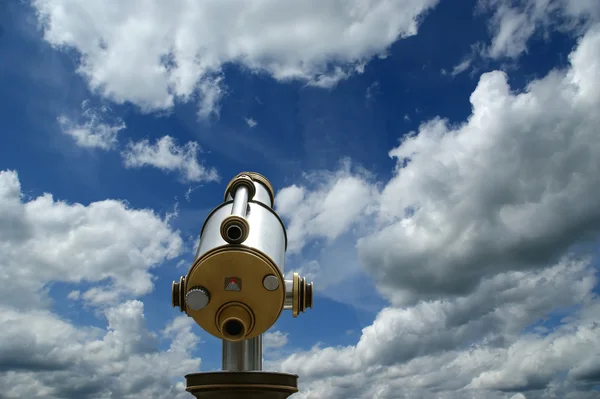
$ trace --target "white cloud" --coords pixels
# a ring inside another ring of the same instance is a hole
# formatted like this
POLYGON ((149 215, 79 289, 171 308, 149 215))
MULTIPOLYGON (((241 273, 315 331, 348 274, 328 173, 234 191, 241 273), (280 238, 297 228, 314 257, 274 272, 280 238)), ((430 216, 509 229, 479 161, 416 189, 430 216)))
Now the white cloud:
POLYGON ((276 211, 283 217, 289 220, 287 228, 288 242, 288 252, 295 253, 301 250, 308 240, 321 237, 332 240, 343 234, 352 226, 360 221, 360 217, 369 212, 368 205, 373 202, 376 190, 372 188, 368 176, 360 174, 355 175, 350 172, 350 163, 346 162, 337 173, 317 173, 306 175, 305 179, 312 189, 294 185, 281 189, 276 195, 276 211))
MULTIPOLYGON (((597 285, 597 271, 589 260, 566 255, 574 250, 586 252, 585 243, 598 238, 600 231, 600 134, 600 26, 589 29, 570 56, 571 66, 564 70, 554 70, 545 77, 531 82, 520 94, 511 91, 503 72, 485 73, 471 96, 472 114, 464 123, 451 126, 439 117, 421 125, 418 132, 408 136, 389 155, 398 161, 393 177, 380 191, 368 178, 365 183, 371 195, 353 223, 365 226, 343 240, 357 239, 362 264, 393 303, 380 312, 371 326, 364 328, 358 344, 342 347, 318 347, 283 358, 278 368, 302 375, 300 398, 399 398, 426 397, 453 398, 591 398, 598 395, 590 388, 600 382, 599 302, 594 290, 597 285)), ((315 189, 293 185, 278 192, 278 210, 287 218, 296 248, 304 246, 324 234, 310 225, 323 201, 312 200, 325 197, 340 180, 360 177, 346 170, 315 189)), ((329 269, 330 263, 319 261, 320 269, 329 269)))
POLYGON ((123 398, 152 397, 161 398, 186 397, 182 382, 184 374, 199 370, 200 360, 190 355, 199 340, 191 331, 193 320, 183 315, 172 320, 160 334, 149 331, 145 325, 143 303, 132 299, 150 292, 153 288, 151 269, 181 253, 182 241, 178 232, 172 230, 167 222, 148 210, 133 210, 120 201, 106 200, 85 205, 56 201, 49 193, 25 201, 17 174, 12 171, 0 171, 0 282, 3 288, 0 292, 0 382, 5 397, 83 398, 113 396, 123 398), (95 310, 106 319, 106 328, 79 325, 52 312, 54 301, 81 300, 96 306, 95 310), (82 292, 78 288, 61 297, 59 293, 50 297, 48 290, 54 283, 64 283, 67 287, 81 283, 92 287, 82 292), (166 350, 159 350, 159 339, 170 344, 166 350))
MULTIPOLYGON (((316 347, 309 351, 296 353, 281 361, 280 369, 302 375, 300 398, 324 397, 341 398, 346 397, 385 398, 436 397, 461 398, 509 398, 504 392, 523 392, 529 397, 544 397, 556 382, 555 376, 596 359, 600 354, 597 320, 600 304, 591 292, 596 283, 595 270, 584 262, 565 261, 553 267, 537 272, 514 272, 502 273, 488 280, 472 294, 444 301, 439 300, 424 302, 406 308, 387 308, 381 311, 372 325, 364 328, 358 344, 345 347, 316 347), (583 304, 583 310, 570 319, 561 320, 558 326, 545 333, 522 333, 523 329, 557 308, 567 308, 577 304, 583 304)), ((589 388, 585 381, 569 378, 566 386, 560 388, 558 398, 569 392, 589 388)))
MULTIPOLYGON (((309 282, 313 281, 318 280, 322 273, 322 269, 319 262, 315 260, 313 260, 301 265, 299 268, 295 268, 290 270, 286 270, 285 278, 289 280, 293 278, 293 273, 298 273, 301 277, 306 279, 309 282)), ((324 281, 323 285, 319 285, 322 287, 326 284, 324 281)))
POLYGON ((198 114, 199 119, 206 119, 213 115, 218 118, 220 114, 220 100, 226 95, 226 91, 222 75, 213 75, 204 77, 197 83, 196 88, 200 96, 197 116, 198 114))
POLYGON ((474 59, 470 58, 466 58, 458 64, 457 65, 453 67, 452 71, 448 73, 447 71, 443 70, 441 71, 444 75, 448 74, 453 77, 454 77, 462 73, 467 70, 471 65, 474 59))
POLYGON ((275 331, 271 332, 266 332, 263 336, 263 349, 266 351, 275 349, 279 349, 287 345, 288 341, 288 333, 284 333, 280 331, 275 331))
POLYGON ((264 71, 279 80, 299 79, 313 85, 330 87, 353 73, 360 72, 365 62, 375 56, 385 53, 387 47, 397 40, 417 33, 418 18, 436 4, 438 0, 373 1, 366 3, 357 0, 331 3, 313 0, 290 4, 277 1, 191 2, 174 3, 166 0, 114 2, 109 5, 100 0, 81 0, 75 5, 63 0, 33 0, 39 20, 43 24, 45 40, 59 48, 73 48, 81 54, 78 72, 86 78, 91 88, 117 103, 132 102, 146 111, 168 109, 177 101, 189 101, 199 95, 199 117, 205 117, 219 111, 216 103, 223 94, 221 67, 228 63, 239 63, 253 71, 264 71))
POLYGON ((205 182, 216 181, 220 178, 215 168, 207 168, 200 164, 197 158, 197 154, 200 148, 196 142, 191 141, 180 147, 173 138, 169 136, 164 136, 152 144, 146 139, 141 141, 129 143, 126 151, 122 153, 125 166, 129 168, 136 168, 150 166, 158 168, 164 171, 178 171, 181 177, 184 182, 205 182))
POLYGON ((491 44, 483 50, 483 54, 492 58, 516 58, 527 51, 529 40, 540 30, 548 32, 551 27, 567 30, 571 30, 579 24, 579 31, 585 30, 588 25, 600 18, 600 8, 595 0, 580 0, 576 1, 564 0, 522 0, 517 2, 506 0, 480 0, 478 4, 479 10, 493 11, 489 27, 493 36, 491 44))
POLYGON ((340 81, 348 78, 353 72, 362 73, 360 66, 358 68, 354 68, 346 71, 343 67, 335 67, 334 70, 327 74, 320 75, 313 81, 309 82, 309 85, 322 88, 331 88, 335 86, 340 81))
POLYGON ((195 186, 190 186, 186 192, 184 196, 187 202, 191 202, 191 196, 193 192, 199 188, 203 187, 203 185, 197 185, 195 186))
POLYGON ((118 133, 126 127, 125 123, 119 119, 111 123, 107 119, 108 108, 104 107, 97 109, 90 108, 88 102, 84 101, 82 105, 83 112, 82 115, 85 122, 81 123, 77 123, 63 115, 58 117, 58 121, 64 133, 72 137, 78 146, 88 148, 98 148, 104 150, 110 150, 116 148, 118 141, 118 133))
POLYGON ((531 15, 518 9, 502 4, 496 10, 492 19, 492 25, 495 31, 492 43, 489 49, 489 55, 493 58, 497 58, 502 56, 511 57, 516 57, 525 51, 527 42, 533 34, 536 28, 535 19, 536 15, 531 15))
POLYGON ((381 93, 380 92, 380 84, 377 80, 367 87, 366 94, 365 93, 366 100, 373 100, 376 95, 381 93))
MULTIPOLYGON (((589 29, 570 58, 571 66, 530 83, 520 94, 511 91, 505 75, 499 72, 484 74, 471 97, 473 113, 463 124, 451 126, 440 118, 427 122, 389 153, 398 163, 392 179, 380 190, 368 175, 352 172, 346 164, 340 172, 306 175, 302 184, 282 189, 277 196, 277 211, 289 221, 290 253, 296 253, 313 241, 325 238, 330 246, 347 239, 353 247, 358 237, 362 263, 394 304, 380 311, 372 325, 364 328, 358 344, 344 347, 318 347, 283 358, 276 369, 301 374, 299 398, 393 398, 406 397, 535 399, 548 397, 583 398, 598 396, 590 388, 598 384, 600 303, 593 291, 597 285, 596 270, 587 261, 564 256, 573 246, 598 237, 600 222, 600 142, 599 138, 600 114, 600 28, 589 29), (552 311, 569 315, 562 318, 552 311)), ((101 363, 140 375, 158 361, 148 356, 154 336, 142 328, 140 304, 129 302, 106 311, 110 334, 91 329, 71 331, 67 322, 46 321, 73 342, 104 341, 106 355, 137 359, 134 367, 113 361, 101 363), (125 355, 129 353, 146 353, 143 358, 125 355)), ((18 184, 0 184, 0 227, 0 242, 19 242, 30 234, 18 184)), ((3 375, 2 386, 30 389, 14 396, 57 395, 58 381, 31 371, 3 375)), ((530 31, 523 24, 499 23, 497 55, 524 52, 530 31)), ((40 287, 30 282, 28 268, 6 267, 21 285, 0 298, 16 306, 27 306, 15 292, 37 293, 40 287)), ((116 383, 116 371, 107 385, 102 377, 97 384, 123 396, 139 394, 123 378, 116 383)), ((64 233, 60 240, 43 247, 45 255, 60 252, 73 236, 64 233)), ((70 355, 86 351, 57 350, 52 364, 69 365, 70 355)), ((35 353, 48 353, 55 333, 38 341, 35 353)), ((115 292, 98 287, 80 296, 101 298, 115 292)), ((320 274, 334 262, 306 262, 306 270, 316 269, 320 274)), ((37 367, 47 367, 43 360, 26 352, 22 359, 37 367)), ((174 349, 181 351, 196 340, 186 332, 174 349)), ((188 318, 178 318, 163 334, 184 329, 188 318)), ((0 253, 16 267, 13 247, 5 246, 0 253)), ((164 381, 163 391, 181 389, 164 381)), ((0 352, 11 363, 9 347, 0 352)), ((149 388, 143 396, 160 396, 149 388)), ((272 335, 271 342, 283 342, 280 336, 272 335)), ((43 310, 32 319, 44 320, 43 310)), ((14 320, 21 313, 5 312, 14 320)), ((18 181, 14 173, 6 181, 18 181)), ((63 42, 88 40, 67 38, 63 42)), ((8 343, 13 336, 1 336, 8 343)))
POLYGON ((106 309, 104 313, 107 323, 107 330, 77 326, 46 310, 34 310, 20 311, 0 305, 0 323, 4 326, 0 331, 0 371, 0 385, 4 387, 3 394, 9 397, 77 398, 113 396, 123 398, 150 397, 162 398, 187 397, 182 384, 174 380, 182 380, 184 375, 199 369, 200 359, 191 357, 189 353, 198 344, 198 339, 191 331, 192 320, 182 315, 170 322, 160 336, 147 330, 144 322, 143 305, 140 301, 127 301, 117 306, 106 309), (167 351, 159 351, 158 339, 166 339, 171 342, 167 351))
MULTIPOLYGON (((554 71, 545 78, 533 81, 523 93, 512 93, 502 72, 484 73, 471 97, 474 112, 464 124, 449 127, 441 118, 420 125, 419 132, 405 138, 390 154, 399 163, 394 175, 379 194, 371 180, 350 172, 347 166, 338 172, 314 177, 311 188, 295 185, 281 189, 277 196, 276 209, 288 224, 289 253, 297 252, 307 244, 320 238, 335 239, 345 232, 344 240, 358 239, 358 247, 362 265, 389 298, 399 304, 425 298, 465 293, 473 289, 483 277, 505 270, 527 269, 555 262, 567 248, 600 228, 599 197, 600 144, 597 139, 600 116, 595 110, 600 108, 598 63, 599 33, 592 29, 571 56, 572 67, 564 71, 554 71), (351 233, 353 226, 368 225, 351 233)), ((333 265, 318 258, 323 275, 333 265)), ((354 249, 346 245, 345 252, 352 253, 354 249)), ((330 278, 341 274, 329 273, 330 278)))
POLYGON ((379 231, 358 241, 363 264, 392 298, 400 302, 442 294, 463 293, 473 289, 482 277, 502 271, 534 268, 555 262, 570 246, 588 238, 595 238, 600 228, 600 174, 600 141, 598 135, 600 100, 600 28, 588 32, 570 58, 572 65, 568 70, 551 72, 548 76, 530 83, 522 93, 512 93, 503 72, 484 73, 471 97, 473 113, 464 124, 453 126, 438 118, 421 125, 418 133, 406 137, 390 154, 399 163, 395 175, 384 188, 379 201, 379 231))
POLYGON ((250 128, 254 128, 258 123, 252 118, 245 118, 245 120, 247 124, 250 128))
POLYGON ((71 300, 78 300, 81 296, 81 292, 78 290, 73 290, 68 294, 67 298, 71 300))
MULTIPOLYGON (((147 166, 153 166, 165 171, 179 171, 184 182, 207 182, 219 180, 219 175, 215 168, 207 168, 200 163, 197 156, 200 149, 198 143, 191 141, 182 146, 178 145, 172 137, 164 136, 152 144, 147 140, 129 143, 126 150, 122 152, 125 166, 131 168, 137 168, 147 166)), ((96 109, 89 107, 88 101, 83 101, 82 106, 84 123, 78 124, 63 115, 57 119, 64 133, 73 137, 79 147, 98 148, 105 150, 115 150, 118 145, 118 133, 126 127, 125 123, 119 119, 113 123, 108 122, 108 107, 101 107, 96 109)), ((217 103, 220 96, 217 86, 205 82, 200 85, 200 89, 208 93, 212 91, 210 104, 203 108, 205 112, 208 106, 217 107, 217 103)), ((219 113, 215 107, 210 113, 219 113)))
POLYGON ((112 200, 94 202, 88 205, 72 204, 55 200, 50 193, 24 202, 18 177, 14 171, 0 171, 0 280, 5 288, 0 291, 0 304, 9 304, 20 309, 46 307, 48 302, 46 285, 50 282, 61 282, 72 284, 83 282, 91 282, 94 286, 80 295, 98 304, 105 299, 113 303, 120 299, 146 294, 154 288, 150 269, 157 266, 163 261, 177 257, 182 252, 182 238, 169 225, 150 210, 136 210, 128 208, 123 202, 112 200))

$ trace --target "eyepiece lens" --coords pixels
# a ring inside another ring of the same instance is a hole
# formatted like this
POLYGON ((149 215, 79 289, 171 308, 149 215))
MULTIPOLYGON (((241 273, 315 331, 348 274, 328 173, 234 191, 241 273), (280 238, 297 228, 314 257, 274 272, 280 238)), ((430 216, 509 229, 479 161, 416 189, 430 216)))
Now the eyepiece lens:
POLYGON ((237 320, 233 319, 235 320, 230 320, 226 321, 223 328, 224 328, 226 334, 232 337, 236 337, 242 334, 244 328, 241 322, 237 320))
POLYGON ((227 228, 227 235, 229 239, 235 241, 235 240, 239 240, 242 236, 242 231, 240 227, 236 225, 233 225, 227 228))

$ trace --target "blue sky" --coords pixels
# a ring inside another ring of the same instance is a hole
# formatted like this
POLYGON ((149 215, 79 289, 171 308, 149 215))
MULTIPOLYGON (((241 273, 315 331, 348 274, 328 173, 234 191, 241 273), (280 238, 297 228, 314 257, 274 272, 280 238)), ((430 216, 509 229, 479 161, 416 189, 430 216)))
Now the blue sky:
POLYGON ((3 141, 0 147, 0 236, 3 240, 2 277, 14 287, 0 296, 0 320, 12 326, 0 345, 0 381, 14 387, 6 397, 187 397, 181 384, 184 373, 220 369, 221 343, 170 307, 171 282, 188 271, 204 219, 219 203, 228 180, 244 169, 265 174, 277 191, 276 208, 287 224, 290 243, 285 272, 297 270, 315 279, 315 307, 295 319, 285 312, 269 332, 266 367, 300 374, 302 398, 492 397, 497 398, 595 397, 600 378, 598 343, 597 246, 599 233, 600 82, 600 12, 594 1, 540 0, 488 0, 455 2, 428 0, 283 3, 248 1, 177 5, 157 0, 118 2, 39 0, 0 3, 0 126, 3 141), (127 375, 101 369, 96 380, 76 387, 71 381, 87 369, 109 364, 130 369, 127 375), (156 381, 146 387, 125 384, 122 378, 152 378, 156 381), (34 343, 30 348, 10 343, 27 332, 34 343), (92 356, 74 354, 83 348, 105 348, 92 356), (154 364, 150 372, 139 364, 154 364))

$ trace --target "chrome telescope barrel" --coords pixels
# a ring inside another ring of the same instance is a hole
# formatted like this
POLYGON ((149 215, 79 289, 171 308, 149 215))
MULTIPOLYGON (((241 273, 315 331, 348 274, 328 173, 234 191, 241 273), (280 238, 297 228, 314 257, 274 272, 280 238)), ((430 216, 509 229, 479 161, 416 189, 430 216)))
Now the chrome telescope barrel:
POLYGON ((210 212, 203 225, 194 262, 186 275, 172 285, 172 304, 194 319, 199 326, 211 334, 224 340, 223 353, 223 367, 227 370, 257 370, 261 369, 262 334, 274 324, 284 309, 291 310, 294 317, 312 306, 312 283, 308 283, 295 272, 291 280, 284 280, 285 253, 288 245, 285 225, 273 208, 275 195, 271 183, 263 176, 254 172, 243 172, 234 177, 226 187, 223 202, 210 212))

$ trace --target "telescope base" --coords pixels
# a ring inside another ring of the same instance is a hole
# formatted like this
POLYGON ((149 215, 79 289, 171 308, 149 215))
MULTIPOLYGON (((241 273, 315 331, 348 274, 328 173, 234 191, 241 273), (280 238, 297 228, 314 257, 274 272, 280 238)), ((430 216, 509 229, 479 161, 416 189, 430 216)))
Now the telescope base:
POLYGON ((233 399, 237 398, 252 399, 285 399, 298 391, 298 376, 292 374, 258 371, 221 371, 219 372, 213 372, 195 373, 186 375, 186 390, 192 394, 198 399, 233 399))

